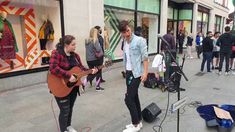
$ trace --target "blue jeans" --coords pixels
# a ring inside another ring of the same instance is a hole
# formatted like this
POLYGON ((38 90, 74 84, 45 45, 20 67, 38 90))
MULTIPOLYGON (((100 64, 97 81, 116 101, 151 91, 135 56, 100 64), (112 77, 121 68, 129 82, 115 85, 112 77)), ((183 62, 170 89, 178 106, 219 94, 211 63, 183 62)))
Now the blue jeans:
POLYGON ((201 65, 201 71, 205 70, 204 69, 205 62, 207 61, 207 72, 210 72, 210 64, 212 60, 212 52, 203 52, 203 59, 201 65))

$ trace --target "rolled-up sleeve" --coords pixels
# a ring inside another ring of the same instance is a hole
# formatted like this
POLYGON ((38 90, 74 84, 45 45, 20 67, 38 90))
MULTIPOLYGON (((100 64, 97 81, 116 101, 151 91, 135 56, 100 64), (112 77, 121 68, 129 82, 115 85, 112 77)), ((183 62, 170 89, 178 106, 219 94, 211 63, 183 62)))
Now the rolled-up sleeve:
POLYGON ((142 38, 139 40, 139 44, 141 53, 141 60, 143 61, 148 60, 148 56, 147 47, 146 39, 142 38))

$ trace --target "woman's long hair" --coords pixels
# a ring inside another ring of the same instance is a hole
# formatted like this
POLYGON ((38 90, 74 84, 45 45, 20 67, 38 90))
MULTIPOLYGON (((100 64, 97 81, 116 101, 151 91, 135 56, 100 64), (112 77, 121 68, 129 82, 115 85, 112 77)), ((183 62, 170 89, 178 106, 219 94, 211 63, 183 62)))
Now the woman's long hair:
POLYGON ((64 49, 65 45, 69 45, 75 38, 74 36, 70 35, 67 35, 63 36, 63 37, 59 39, 59 43, 57 43, 56 48, 58 51, 64 51, 64 49))
POLYGON ((86 45, 87 44, 92 42, 93 44, 97 43, 95 42, 98 41, 98 30, 95 28, 91 28, 90 32, 90 36, 89 37, 86 41, 86 45))

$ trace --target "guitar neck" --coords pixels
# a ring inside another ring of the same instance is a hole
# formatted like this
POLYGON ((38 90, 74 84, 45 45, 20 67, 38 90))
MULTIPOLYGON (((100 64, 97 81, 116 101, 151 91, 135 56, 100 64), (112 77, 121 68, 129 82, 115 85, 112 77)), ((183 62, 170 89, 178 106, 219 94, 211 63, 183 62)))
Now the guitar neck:
MULTIPOLYGON (((83 76, 85 76, 92 73, 92 69, 90 69, 88 70, 83 72, 82 75, 83 76)), ((104 65, 100 65, 102 66, 98 66, 97 69, 99 70, 105 67, 104 65)))

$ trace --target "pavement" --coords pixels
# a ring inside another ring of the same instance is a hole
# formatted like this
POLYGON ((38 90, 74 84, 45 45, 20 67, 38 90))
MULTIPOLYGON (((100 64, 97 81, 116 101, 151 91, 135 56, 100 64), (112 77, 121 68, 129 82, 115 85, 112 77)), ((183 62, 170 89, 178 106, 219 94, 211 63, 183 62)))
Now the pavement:
MULTIPOLYGON (((103 77, 106 81, 100 85, 106 89, 101 92, 96 92, 94 86, 92 87, 88 86, 84 94, 78 97, 75 104, 73 113, 72 126, 80 132, 122 132, 126 124, 130 124, 130 115, 124 101, 124 95, 126 90, 125 81, 122 77, 121 72, 123 69, 122 62, 116 63, 111 67, 104 70, 103 77)), ((58 132, 55 118, 58 117, 59 110, 53 96, 48 91, 47 84, 46 82, 35 85, 16 89, 8 91, 0 92, 0 102, 1 106, 0 111, 0 132, 58 132)), ((186 81, 182 77, 181 87, 186 89, 186 91, 181 92, 181 97, 187 97, 187 103, 180 111, 180 132, 217 132, 217 128, 208 128, 203 120, 196 111, 196 106, 190 105, 197 101, 203 104, 235 104, 234 93, 235 93, 234 84, 234 75, 225 76, 224 73, 220 76, 213 71, 212 73, 199 73, 201 60, 196 58, 194 59, 186 59, 183 70, 190 81, 186 81)), ((154 101, 162 110, 162 112, 153 123, 148 123, 143 121, 143 128, 140 132, 154 132, 153 127, 159 125, 163 119, 166 112, 168 97, 168 92, 163 92, 159 89, 151 89, 145 88, 141 84, 139 92, 142 109, 154 101)), ((177 132, 177 112, 173 113, 168 110, 166 118, 162 125, 162 132, 177 132)), ((177 93, 169 93, 169 105, 177 101, 177 93)), ((150 57, 149 72, 155 71, 150 67, 153 57, 150 57)), ((182 60, 180 56, 180 61, 182 60)))

